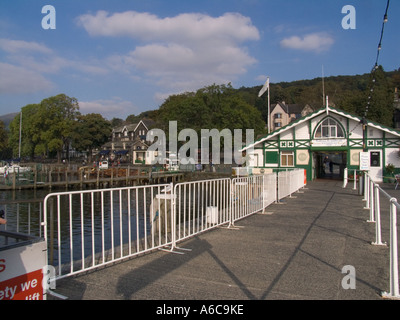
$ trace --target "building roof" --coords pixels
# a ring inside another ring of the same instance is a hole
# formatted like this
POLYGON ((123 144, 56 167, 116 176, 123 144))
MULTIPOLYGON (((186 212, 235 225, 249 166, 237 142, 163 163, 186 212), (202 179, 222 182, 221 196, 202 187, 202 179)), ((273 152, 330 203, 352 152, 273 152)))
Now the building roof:
POLYGON ((286 104, 285 101, 281 101, 283 102, 278 102, 278 103, 271 106, 271 110, 273 111, 278 105, 288 114, 301 114, 304 109, 304 108, 308 106, 308 104, 304 105, 298 104, 286 104))
POLYGON ((150 119, 143 119, 139 121, 139 122, 131 124, 127 124, 117 127, 113 129, 113 133, 122 133, 126 128, 128 131, 129 132, 135 132, 138 127, 141 123, 149 130, 155 125, 155 121, 154 121, 150 119))
MULTIPOLYGON (((339 109, 327 106, 296 120, 285 126, 281 128, 270 133, 264 137, 251 144, 240 150, 241 151, 245 151, 252 148, 258 144, 262 143, 292 128, 313 118, 325 113, 330 114, 328 113, 333 113, 353 120, 361 123, 362 118, 358 116, 352 115, 346 112, 339 109)), ((367 119, 368 126, 381 130, 394 135, 400 138, 400 132, 392 128, 374 122, 367 119)))

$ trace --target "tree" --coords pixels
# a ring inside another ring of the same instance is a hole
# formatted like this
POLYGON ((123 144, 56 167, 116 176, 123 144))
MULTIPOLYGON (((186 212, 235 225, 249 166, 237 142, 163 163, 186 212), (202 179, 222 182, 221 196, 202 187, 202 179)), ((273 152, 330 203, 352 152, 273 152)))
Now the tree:
POLYGON ((219 130, 228 129, 233 133, 233 129, 254 129, 256 136, 265 132, 265 123, 262 119, 261 113, 253 106, 249 104, 242 98, 240 93, 232 88, 230 85, 214 85, 203 88, 195 92, 191 92, 178 95, 173 95, 168 98, 159 109, 158 116, 158 127, 168 134, 169 121, 177 121, 179 131, 186 128, 194 129, 200 137, 201 129, 217 129, 219 130))
POLYGON ((129 124, 133 124, 137 123, 141 120, 145 119, 149 119, 156 120, 157 118, 157 110, 150 110, 142 112, 136 116, 134 115, 133 114, 128 116, 125 121, 129 124))
POLYGON ((119 118, 115 118, 115 117, 111 120, 111 124, 113 128, 120 126, 122 126, 124 124, 124 120, 123 120, 119 118))
POLYGON ((101 147, 104 143, 108 141, 111 134, 111 126, 110 122, 106 120, 99 114, 92 113, 85 115, 79 115, 76 122, 74 123, 72 136, 73 140, 73 145, 77 150, 82 151, 88 151, 88 161, 91 162, 92 160, 92 151, 97 148, 101 147))
POLYGON ((69 97, 64 94, 59 94, 59 95, 45 99, 41 102, 38 115, 40 117, 42 126, 41 139, 46 145, 49 152, 56 152, 58 161, 61 162, 61 154, 64 146, 68 153, 71 135, 73 131, 73 124, 79 114, 79 107, 77 99, 69 97))
POLYGON ((371 98, 366 101, 366 106, 368 106, 367 119, 374 121, 387 126, 393 126, 394 102, 394 95, 393 86, 391 80, 385 76, 383 68, 380 66, 373 72, 372 77, 372 81, 373 85, 371 87, 373 91, 370 91, 369 97, 371 98))
MULTIPOLYGON (((29 156, 32 158, 36 155, 40 154, 44 155, 50 153, 57 154, 58 161, 61 162, 61 154, 64 147, 67 151, 69 146, 74 121, 79 114, 79 107, 77 99, 68 97, 64 93, 56 96, 45 99, 39 104, 31 104, 27 105, 21 109, 22 115, 21 156, 29 156)), ((10 143, 15 155, 19 149, 20 121, 20 115, 17 115, 10 124, 10 143)))
POLYGON ((5 128, 4 122, 0 120, 0 154, 2 159, 9 157, 10 153, 9 147, 8 144, 8 136, 7 132, 5 128))
POLYGON ((20 130, 21 114, 17 114, 10 124, 9 146, 12 150, 15 157, 19 152, 20 147, 21 149, 21 157, 29 156, 32 160, 36 154, 41 152, 37 151, 45 149, 42 142, 41 137, 41 119, 39 115, 40 104, 30 104, 21 108, 22 118, 21 142, 21 146, 19 145, 20 141, 20 130), (42 148, 37 147, 42 144, 42 148))

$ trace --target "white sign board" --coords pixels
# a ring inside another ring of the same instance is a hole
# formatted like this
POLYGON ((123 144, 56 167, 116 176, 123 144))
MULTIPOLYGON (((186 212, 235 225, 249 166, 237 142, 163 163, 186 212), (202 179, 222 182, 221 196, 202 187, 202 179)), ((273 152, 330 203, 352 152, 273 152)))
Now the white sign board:
POLYGON ((25 245, 0 250, 0 300, 40 300, 44 299, 43 277, 43 269, 47 264, 47 246, 45 240, 25 245))
POLYGON ((312 146, 315 147, 343 147, 347 146, 347 139, 316 139, 312 141, 312 146))
POLYGON ((364 171, 368 171, 370 168, 370 153, 368 152, 360 152, 360 170, 364 171))

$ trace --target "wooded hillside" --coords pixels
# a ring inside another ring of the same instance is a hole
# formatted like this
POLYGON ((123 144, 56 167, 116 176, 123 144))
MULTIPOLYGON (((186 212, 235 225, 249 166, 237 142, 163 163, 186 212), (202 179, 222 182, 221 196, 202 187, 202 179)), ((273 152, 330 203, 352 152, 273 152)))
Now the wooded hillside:
MULTIPOLYGON (((400 69, 387 73, 380 66, 375 72, 361 75, 337 76, 326 77, 325 79, 319 78, 289 82, 271 83, 270 88, 270 98, 271 104, 284 101, 288 104, 299 104, 304 105, 308 104, 316 110, 324 106, 323 87, 325 91, 325 95, 329 97, 329 105, 348 112, 391 127, 393 126, 394 104, 394 91, 396 87, 400 88, 400 69)), ((260 134, 260 122, 256 118, 260 117, 265 126, 268 110, 266 93, 259 99, 258 94, 263 86, 234 88, 229 85, 214 85, 200 89, 194 92, 171 96, 162 104, 158 110, 147 111, 133 118, 150 117, 163 129, 168 127, 168 121, 177 120, 180 128, 236 128, 240 129, 251 128, 255 129, 256 134, 260 134)))

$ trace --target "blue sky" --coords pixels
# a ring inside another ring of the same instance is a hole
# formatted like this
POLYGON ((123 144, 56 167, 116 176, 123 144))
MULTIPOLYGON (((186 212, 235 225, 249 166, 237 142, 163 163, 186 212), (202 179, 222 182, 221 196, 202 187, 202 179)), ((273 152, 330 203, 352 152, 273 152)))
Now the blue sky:
MULTIPOLYGON (((208 85, 232 83, 235 88, 263 85, 268 75, 272 83, 321 77, 323 67, 325 76, 362 74, 370 72, 375 62, 386 0, 224 0, 189 1, 177 0, 87 0, 83 1, 71 0, 46 1, 42 0, 1 0, 0 5, 0 115, 20 111, 21 107, 61 93, 78 99, 82 113, 100 113, 107 118, 119 117, 125 119, 128 115, 158 108, 169 95, 198 89, 208 85), (352 5, 356 10, 356 29, 342 29, 342 19, 347 15, 342 13, 344 5, 352 5), (49 3, 55 7, 55 29, 42 29, 42 19, 47 15, 42 13, 42 8, 49 3)), ((400 68, 400 47, 398 38, 400 27, 400 1, 391 1, 379 63, 388 71, 400 68)))

